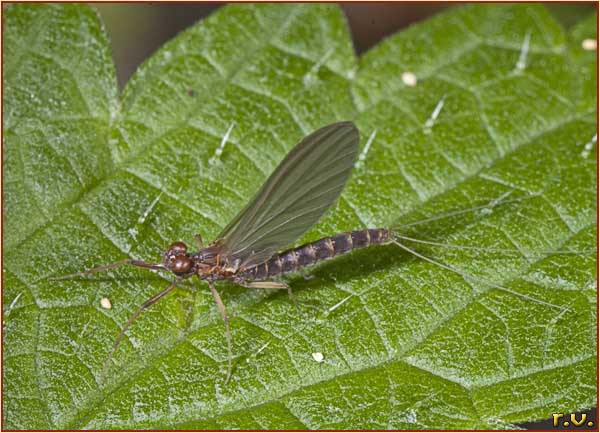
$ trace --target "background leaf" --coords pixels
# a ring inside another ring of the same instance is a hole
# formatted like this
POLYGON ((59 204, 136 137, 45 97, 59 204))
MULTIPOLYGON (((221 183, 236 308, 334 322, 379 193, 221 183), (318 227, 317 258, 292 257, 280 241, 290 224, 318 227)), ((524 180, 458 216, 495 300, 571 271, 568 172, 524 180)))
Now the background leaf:
POLYGON ((5 247, 15 247, 37 229, 52 220, 61 209, 76 201, 100 179, 109 173, 112 163, 108 150, 107 136, 111 117, 116 115, 118 99, 114 66, 112 62, 107 38, 94 12, 89 9, 71 5, 17 8, 9 7, 3 22, 10 31, 6 34, 4 87, 5 103, 3 109, 5 146, 4 150, 6 223, 3 241, 5 247))
POLYGON ((509 428, 514 423, 549 417, 551 412, 584 409, 595 405, 596 283, 594 254, 552 255, 551 250, 585 251, 595 248, 595 91, 595 52, 582 52, 581 38, 595 35, 595 21, 590 16, 566 35, 542 6, 480 5, 453 10, 391 37, 357 61, 342 13, 333 5, 233 5, 177 36, 145 63, 126 86, 119 105, 106 37, 94 13, 86 5, 14 5, 6 10, 4 141, 6 232, 4 240, 4 428, 192 429, 509 428), (465 272, 465 278, 390 246, 360 251, 327 263, 291 281, 305 314, 299 317, 285 293, 251 290, 224 284, 220 289, 233 321, 235 368, 230 384, 223 386, 227 355, 223 327, 206 286, 193 280, 143 314, 128 333, 104 384, 100 379, 101 365, 118 330, 137 306, 165 286, 167 277, 127 268, 84 279, 50 281, 46 278, 129 257, 153 260, 172 239, 190 241, 197 231, 210 240, 245 203, 296 141, 318 127, 341 119, 354 119, 361 130, 365 156, 338 204, 303 240, 361 227, 406 224, 440 214, 499 201, 499 205, 402 229, 407 236, 461 245, 519 249, 522 254, 409 245, 420 252, 465 272), (228 128, 232 131, 219 161, 213 156, 228 128), (406 71, 416 75, 417 86, 406 86, 406 71), (100 298, 109 297, 113 309, 100 308, 100 298), (325 361, 317 364, 310 354, 323 352, 325 361))

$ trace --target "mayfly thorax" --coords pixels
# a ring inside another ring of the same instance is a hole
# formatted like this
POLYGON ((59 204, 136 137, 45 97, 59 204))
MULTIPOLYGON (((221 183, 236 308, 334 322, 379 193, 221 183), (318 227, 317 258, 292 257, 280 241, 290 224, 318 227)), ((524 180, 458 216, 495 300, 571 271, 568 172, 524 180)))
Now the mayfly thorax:
MULTIPOLYGON (((410 253, 441 268, 466 276, 461 270, 430 258, 404 245, 400 241, 437 244, 403 236, 396 229, 382 228, 368 228, 334 235, 281 252, 282 248, 293 243, 324 214, 327 209, 338 199, 356 163, 359 144, 359 132, 352 122, 339 122, 324 127, 307 136, 290 151, 253 198, 224 229, 209 246, 204 246, 201 236, 196 234, 197 251, 190 251, 184 242, 173 242, 164 253, 160 262, 154 263, 129 259, 56 278, 61 279, 87 275, 125 265, 172 272, 176 278, 170 285, 144 302, 133 314, 121 329, 104 364, 103 374, 126 331, 144 309, 148 308, 169 293, 184 279, 195 276, 207 283, 225 325, 228 347, 228 365, 226 381, 230 378, 232 366, 232 341, 227 312, 214 283, 222 279, 248 288, 285 289, 293 300, 291 287, 277 277, 352 251, 374 245, 393 244, 410 253)), ((505 287, 479 279, 489 285, 509 291, 505 287)), ((478 207, 465 210, 464 212, 475 211, 478 207)), ((436 244, 441 246, 458 247, 454 245, 436 244)), ((529 299, 542 304, 542 300, 529 299)))

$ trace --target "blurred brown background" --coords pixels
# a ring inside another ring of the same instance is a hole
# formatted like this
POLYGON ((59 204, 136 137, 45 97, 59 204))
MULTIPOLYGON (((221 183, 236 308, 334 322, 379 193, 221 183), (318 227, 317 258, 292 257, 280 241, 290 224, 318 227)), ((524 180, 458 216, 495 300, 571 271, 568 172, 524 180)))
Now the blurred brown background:
MULTIPOLYGON (((208 15, 223 5, 219 3, 184 4, 164 3, 153 4, 103 3, 94 5, 99 12, 110 36, 121 89, 138 66, 165 42, 189 26, 208 15)), ((356 51, 359 55, 390 35, 413 23, 420 21, 447 8, 456 6, 461 3, 421 3, 363 3, 341 4, 349 23, 356 51)), ((566 2, 545 5, 566 29, 594 10, 596 6, 596 2, 582 3, 570 3, 566 2)), ((552 420, 522 424, 522 428, 552 430, 552 420)), ((597 420, 597 409, 587 411, 588 419, 597 420)))
MULTIPOLYGON (((221 3, 184 3, 180 4, 172 3, 99 3, 94 5, 101 15, 112 41, 114 58, 117 65, 119 81, 121 88, 139 65, 165 42, 181 31, 209 14, 224 4, 221 3)), ((384 38, 413 23, 420 21, 446 8, 455 6, 461 3, 420 3, 346 3, 341 5, 348 19, 356 51, 361 54, 384 38)), ((595 3, 566 3, 548 3, 548 8, 564 26, 568 27, 595 9, 595 3)))

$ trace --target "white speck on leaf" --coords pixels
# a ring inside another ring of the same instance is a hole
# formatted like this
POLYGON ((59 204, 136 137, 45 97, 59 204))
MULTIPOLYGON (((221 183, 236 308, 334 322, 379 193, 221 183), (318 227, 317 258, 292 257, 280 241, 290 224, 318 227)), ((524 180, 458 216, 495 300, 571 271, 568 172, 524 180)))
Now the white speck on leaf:
POLYGON ((323 362, 324 358, 324 355, 320 352, 315 352, 311 354, 313 355, 312 356, 315 361, 319 363, 323 362))
POLYGON ((334 49, 330 48, 313 66, 303 77, 303 82, 306 87, 314 80, 317 75, 320 68, 328 59, 334 51, 334 49))
POLYGON ((358 157, 358 159, 356 163, 355 164, 355 168, 357 168, 361 166, 365 160, 372 143, 374 140, 376 136, 377 130, 373 130, 373 131, 369 137, 361 153, 358 157))
POLYGON ((586 158, 589 157, 594 145, 597 141, 597 134, 595 134, 590 141, 585 144, 583 150, 580 154, 582 158, 586 158))
POLYGON ((329 306, 328 313, 329 313, 333 311, 338 308, 350 299, 353 295, 348 295, 348 296, 341 300, 341 301, 330 307, 329 306))
POLYGON ((584 50, 589 51, 596 50, 597 48, 597 42, 595 39, 587 38, 582 41, 581 45, 584 50))
POLYGON ((425 131, 423 131, 427 134, 429 134, 444 105, 445 100, 446 96, 444 95, 438 102, 436 106, 427 120, 424 125, 425 131))
POLYGON ((408 71, 404 72, 403 71, 401 78, 404 84, 408 86, 413 87, 417 85, 417 81, 418 81, 416 76, 413 72, 408 71))
POLYGON ((213 165, 217 163, 219 161, 220 157, 222 154, 225 146, 228 140, 232 130, 236 122, 232 122, 223 136, 219 146, 215 151, 214 157, 210 158, 209 163, 213 165))
POLYGON ((519 58, 515 66, 516 71, 517 70, 523 70, 526 68, 527 64, 527 58, 528 54, 531 35, 531 32, 527 32, 523 40, 520 53, 519 58))
POLYGON ((109 299, 105 297, 100 300, 100 305, 103 307, 101 308, 110 309, 112 308, 112 305, 109 299))
POLYGON ((253 355, 249 356, 246 360, 248 362, 250 362, 252 358, 256 357, 259 354, 270 345, 270 342, 267 342, 258 349, 253 355))
POLYGON ((21 292, 15 297, 9 306, 5 314, 5 317, 7 317, 10 313, 18 301, 21 296, 22 296, 23 292, 21 292))
POLYGON ((163 193, 163 191, 162 190, 138 219, 137 222, 139 224, 143 224, 152 210, 155 206, 159 200, 163 193))

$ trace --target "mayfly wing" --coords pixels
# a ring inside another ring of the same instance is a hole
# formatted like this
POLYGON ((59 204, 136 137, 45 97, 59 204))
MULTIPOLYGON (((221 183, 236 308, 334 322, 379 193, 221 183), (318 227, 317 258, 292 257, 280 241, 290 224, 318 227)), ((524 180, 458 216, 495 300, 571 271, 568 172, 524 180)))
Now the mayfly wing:
POLYGON ((280 249, 293 243, 309 228, 319 220, 324 213, 339 197, 351 173, 358 151, 359 133, 353 122, 339 122, 324 127, 307 136, 290 151, 254 197, 238 215, 234 218, 217 238, 214 245, 219 247, 222 259, 241 268, 254 266, 264 262, 270 258, 280 249))

